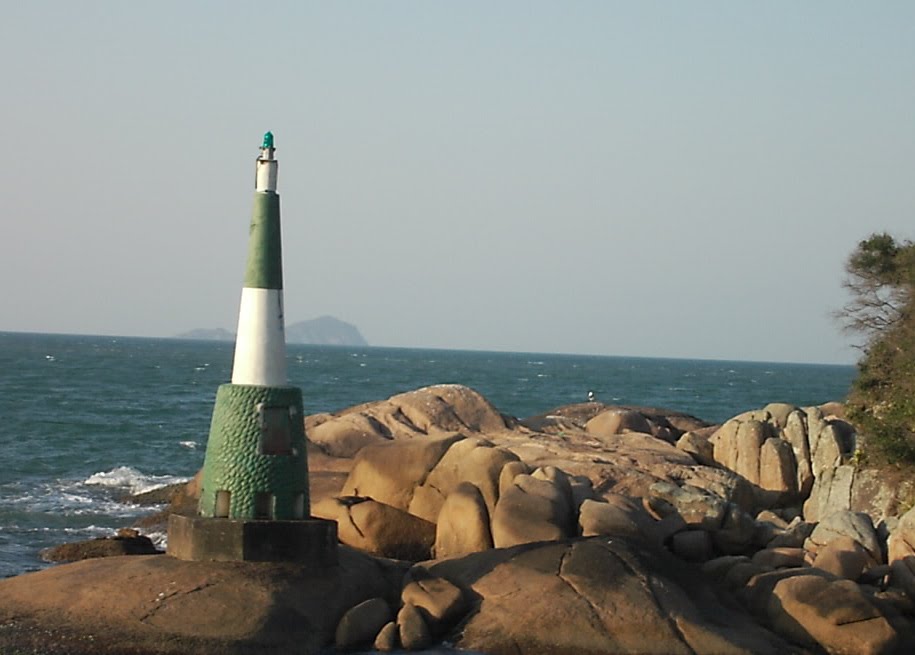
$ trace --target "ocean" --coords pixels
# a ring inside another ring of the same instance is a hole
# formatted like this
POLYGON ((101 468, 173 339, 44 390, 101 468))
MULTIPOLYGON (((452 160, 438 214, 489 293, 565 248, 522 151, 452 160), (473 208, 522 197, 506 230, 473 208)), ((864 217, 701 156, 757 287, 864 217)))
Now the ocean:
MULTIPOLYGON (((39 550, 56 544, 110 534, 151 510, 121 502, 122 496, 190 478, 202 465, 216 387, 229 381, 233 354, 232 343, 165 339, 0 333, 0 578, 49 566, 39 558, 39 550)), ((558 406, 585 401, 590 390, 604 403, 650 405, 682 411, 718 423, 740 412, 777 401, 808 405, 843 399, 856 372, 852 366, 463 351, 289 345, 288 354, 290 384, 302 387, 306 413, 330 412, 435 383, 460 383, 478 390, 502 412, 520 418, 544 413, 558 406)))

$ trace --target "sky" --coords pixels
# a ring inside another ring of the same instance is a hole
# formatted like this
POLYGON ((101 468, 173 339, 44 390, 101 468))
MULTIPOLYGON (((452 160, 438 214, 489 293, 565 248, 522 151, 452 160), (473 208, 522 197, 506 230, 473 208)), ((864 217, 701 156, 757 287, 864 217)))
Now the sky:
POLYGON ((915 239, 915 3, 826 1, 560 2, 119 2, 7 2, 0 25, 2 158, 0 162, 0 330, 135 336, 170 336, 198 327, 235 329, 244 270, 256 158, 264 131, 275 132, 280 171, 287 323, 329 314, 356 325, 371 345, 384 346, 850 364, 858 354, 831 314, 845 301, 843 263, 858 242, 877 231, 915 239))

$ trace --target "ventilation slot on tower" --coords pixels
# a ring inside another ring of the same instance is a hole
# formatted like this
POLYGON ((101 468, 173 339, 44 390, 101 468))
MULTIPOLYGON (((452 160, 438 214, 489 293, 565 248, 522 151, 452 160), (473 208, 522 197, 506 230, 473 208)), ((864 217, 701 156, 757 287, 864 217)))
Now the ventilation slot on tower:
POLYGON ((220 490, 216 492, 214 516, 217 518, 228 518, 230 510, 231 492, 224 490, 220 490))
POLYGON ((255 494, 255 507, 254 507, 256 519, 273 519, 274 517, 275 496, 268 492, 259 492, 255 494))

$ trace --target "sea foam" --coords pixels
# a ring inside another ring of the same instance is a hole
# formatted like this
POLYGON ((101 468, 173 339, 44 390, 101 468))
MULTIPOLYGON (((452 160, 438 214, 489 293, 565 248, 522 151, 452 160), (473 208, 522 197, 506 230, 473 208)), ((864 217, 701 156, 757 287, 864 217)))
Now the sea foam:
POLYGON ((126 466, 120 466, 108 471, 95 473, 85 480, 84 484, 125 490, 131 494, 139 494, 173 484, 186 482, 189 478, 169 475, 151 475, 145 474, 135 468, 126 466))

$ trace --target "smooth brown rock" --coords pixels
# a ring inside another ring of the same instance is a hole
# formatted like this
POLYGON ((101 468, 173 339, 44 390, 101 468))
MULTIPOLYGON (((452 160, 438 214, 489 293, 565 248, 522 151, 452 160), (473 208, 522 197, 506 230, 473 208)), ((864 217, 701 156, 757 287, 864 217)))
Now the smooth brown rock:
POLYGON ((523 474, 515 477, 513 485, 504 491, 497 504, 491 523, 493 541, 497 549, 525 543, 556 540, 570 536, 571 526, 570 522, 571 512, 567 496, 552 483, 523 474))
POLYGON ((758 485, 760 481, 760 451, 764 442, 769 437, 769 432, 765 423, 755 420, 750 420, 741 423, 738 428, 736 440, 737 444, 737 455, 735 472, 742 476, 753 484, 758 485))
POLYGON ((373 646, 375 650, 383 652, 389 652, 398 649, 400 645, 398 624, 394 621, 390 621, 379 632, 374 642, 373 646))
POLYGON ((685 432, 676 443, 676 447, 681 450, 688 453, 695 459, 697 463, 708 466, 715 466, 714 451, 714 447, 708 439, 700 436, 694 432, 685 432))
POLYGON ((813 565, 838 577, 854 581, 858 580, 865 569, 873 560, 861 544, 847 536, 840 536, 818 549, 813 565))
POLYGON ((338 650, 348 650, 357 647, 372 644, 382 627, 393 619, 393 614, 389 605, 384 599, 375 597, 362 602, 347 611, 340 620, 335 633, 335 645, 338 650))
POLYGON ((421 483, 454 443, 464 438, 461 434, 448 434, 444 436, 418 438, 409 440, 394 441, 365 447, 357 454, 352 469, 342 490, 342 495, 369 497, 379 502, 407 511, 415 489, 421 483))
POLYGON ((797 465, 791 445, 780 438, 772 437, 765 441, 760 450, 759 486, 765 491, 776 492, 772 502, 778 502, 797 495, 797 465))
POLYGON ((467 438, 453 444, 424 480, 421 486, 417 488, 409 508, 410 512, 434 522, 446 497, 462 482, 471 482, 480 490, 486 503, 488 511, 492 513, 499 495, 499 483, 501 471, 506 464, 518 460, 517 455, 503 448, 494 447, 490 442, 480 438, 467 438), (426 489, 431 489, 435 493, 427 494, 420 494, 426 489))
POLYGON ((796 486, 801 496, 805 497, 809 495, 814 482, 812 467, 810 447, 808 440, 807 419, 806 414, 801 410, 795 410, 787 417, 786 424, 782 434, 783 438, 791 445, 797 465, 796 476, 796 486))
POLYGON ((500 496, 509 488, 513 486, 515 477, 522 474, 530 474, 532 471, 531 467, 523 461, 515 461, 508 463, 503 467, 499 477, 499 490, 500 496))
POLYGON ((805 543, 806 550, 816 553, 819 548, 842 536, 847 536, 862 545, 875 563, 879 563, 883 561, 882 549, 871 519, 868 515, 858 512, 842 511, 833 513, 820 521, 816 526, 805 543))
POLYGON ((101 537, 85 541, 61 544, 41 551, 41 556, 45 561, 56 562, 76 561, 94 558, 100 558, 129 555, 152 555, 161 553, 147 536, 138 535, 132 536, 101 537))
POLYGON ((682 487, 676 484, 668 482, 659 482, 652 485, 649 490, 650 495, 647 499, 647 508, 654 512, 659 518, 663 518, 673 513, 680 515, 687 525, 706 530, 716 530, 720 528, 728 509, 728 503, 721 498, 698 488, 686 485, 682 487))
POLYGON ((635 411, 619 410, 609 410, 597 415, 585 424, 585 430, 590 434, 600 437, 606 437, 631 432, 651 434, 651 427, 649 421, 641 414, 635 411))
POLYGON ((397 616, 397 622, 400 640, 402 647, 407 650, 418 650, 426 648, 432 644, 432 636, 430 630, 419 609, 408 602, 400 610, 397 616))
POLYGON ((490 517, 482 495, 476 486, 467 481, 458 485, 448 496, 439 514, 436 530, 434 553, 436 558, 456 557, 488 549, 494 547, 490 524, 490 517))
POLYGON ((376 419, 356 413, 351 413, 332 420, 329 420, 310 428, 307 433, 308 440, 317 445, 327 454, 331 456, 345 458, 352 458, 365 446, 384 442, 389 438, 383 426, 376 419))
POLYGON ((342 497, 323 500, 312 507, 312 514, 317 517, 336 521, 338 526, 338 538, 343 543, 368 553, 385 557, 415 561, 429 558, 435 539, 436 525, 397 508, 362 497, 342 497))
POLYGON ((461 589, 443 578, 422 576, 406 584, 402 592, 401 597, 404 604, 412 604, 420 610, 428 626, 433 634, 440 634, 454 622, 460 619, 470 606, 461 589))
POLYGON ((320 572, 309 566, 286 563, 182 561, 166 555, 104 558, 66 564, 0 581, 0 653, 28 652, 85 655, 124 653, 170 655, 271 652, 316 655, 332 643, 339 620, 348 609, 369 598, 385 596, 398 587, 406 568, 341 547, 338 566, 320 572))
POLYGON ((622 496, 610 495, 604 501, 588 500, 582 503, 579 515, 579 522, 582 535, 586 537, 600 535, 626 537, 632 539, 660 543, 655 523, 638 504, 622 496))
POLYGON ((796 576, 782 580, 775 585, 767 610, 769 618, 776 630, 796 643, 822 646, 831 655, 862 655, 892 653, 898 641, 897 633, 885 618, 855 583, 847 580, 835 581, 816 576, 796 576))
POLYGON ((479 609, 462 624, 455 646, 489 653, 542 654, 610 654, 662 653, 672 655, 786 653, 787 645, 737 611, 719 603, 705 584, 677 559, 667 554, 629 545, 624 539, 594 538, 566 543, 534 544, 503 550, 496 550, 431 565, 430 572, 467 588, 480 599, 479 609))

